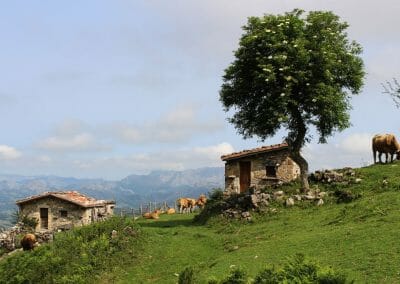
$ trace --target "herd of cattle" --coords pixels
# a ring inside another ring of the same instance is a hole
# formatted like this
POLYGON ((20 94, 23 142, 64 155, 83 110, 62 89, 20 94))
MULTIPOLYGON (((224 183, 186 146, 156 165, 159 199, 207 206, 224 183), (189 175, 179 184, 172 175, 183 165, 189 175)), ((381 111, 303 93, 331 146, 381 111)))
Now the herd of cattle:
POLYGON ((392 134, 378 134, 373 137, 372 142, 372 147, 373 153, 374 163, 376 163, 376 155, 378 152, 378 157, 379 163, 382 163, 381 158, 381 154, 385 154, 386 159, 385 162, 388 163, 389 159, 389 154, 390 156, 390 162, 393 162, 394 158, 394 155, 397 155, 397 159, 400 160, 400 145, 397 140, 395 136, 392 134))
MULTIPOLYGON (((189 213, 193 212, 196 206, 200 208, 200 209, 204 208, 205 205, 207 201, 206 195, 201 194, 198 199, 188 198, 184 197, 177 199, 176 203, 179 210, 179 213, 189 213)), ((169 208, 166 210, 157 209, 152 212, 147 212, 143 214, 143 217, 147 219, 158 219, 160 214, 168 214, 168 215, 177 213, 175 212, 177 211, 173 208, 169 208)))

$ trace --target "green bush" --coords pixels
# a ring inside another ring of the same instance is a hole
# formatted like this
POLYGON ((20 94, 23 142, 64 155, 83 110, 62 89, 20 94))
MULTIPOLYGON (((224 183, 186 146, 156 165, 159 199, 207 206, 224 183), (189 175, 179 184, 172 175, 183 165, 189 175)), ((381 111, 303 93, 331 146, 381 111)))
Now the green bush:
POLYGON ((178 284, 191 284, 195 283, 195 275, 194 271, 192 267, 186 267, 179 275, 178 284))
POLYGON ((134 256, 134 248, 138 242, 138 230, 132 219, 115 217, 108 220, 79 228, 66 232, 56 234, 53 242, 39 247, 30 252, 21 252, 7 258, 0 263, 0 283, 87 283, 94 280, 94 276, 104 272, 113 267, 131 261, 134 256), (117 237, 112 240, 111 236, 112 229, 117 231, 117 237))
POLYGON ((209 284, 244 284, 248 283, 257 284, 284 284, 288 283, 307 284, 340 284, 353 283, 353 281, 348 281, 345 275, 334 271, 330 268, 323 268, 314 262, 308 260, 301 254, 297 254, 293 258, 288 260, 282 267, 278 268, 274 266, 268 267, 257 274, 254 280, 249 279, 244 271, 240 269, 233 270, 227 278, 220 281, 210 279, 209 284))
POLYGON ((241 269, 236 269, 231 272, 231 273, 228 277, 228 278, 222 281, 221 284, 244 284, 248 283, 248 279, 246 273, 241 269))
POLYGON ((314 262, 307 260, 302 254, 298 254, 287 262, 281 269, 277 269, 274 267, 269 267, 262 271, 255 277, 254 284, 271 284, 294 283, 304 283, 335 284, 340 284, 353 283, 353 281, 347 281, 345 274, 338 273, 329 268, 322 268, 314 262))
POLYGON ((334 195, 337 197, 337 203, 349 203, 358 199, 361 197, 361 194, 357 193, 353 193, 353 192, 349 190, 338 189, 334 191, 334 195))

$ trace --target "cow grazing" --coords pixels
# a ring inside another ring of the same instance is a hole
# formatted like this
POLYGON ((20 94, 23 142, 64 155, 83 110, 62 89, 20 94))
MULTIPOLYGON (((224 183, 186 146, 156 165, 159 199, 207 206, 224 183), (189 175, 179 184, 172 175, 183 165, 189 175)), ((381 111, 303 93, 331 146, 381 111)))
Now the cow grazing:
POLYGON ((196 199, 196 204, 199 208, 203 209, 207 201, 207 199, 205 195, 203 193, 202 196, 201 194, 197 200, 196 199))
POLYGON ((376 162, 376 152, 378 152, 378 155, 379 163, 382 163, 381 158, 382 153, 385 153, 386 159, 386 163, 388 163, 388 156, 390 153, 390 161, 393 162, 394 156, 396 153, 397 155, 397 159, 400 159, 400 145, 397 141, 395 136, 392 134, 378 134, 373 137, 372 142, 372 146, 374 161, 375 164, 376 162))
POLYGON ((32 250, 36 245, 37 241, 36 236, 33 234, 29 233, 23 236, 25 237, 22 238, 20 243, 24 251, 28 250, 32 250))

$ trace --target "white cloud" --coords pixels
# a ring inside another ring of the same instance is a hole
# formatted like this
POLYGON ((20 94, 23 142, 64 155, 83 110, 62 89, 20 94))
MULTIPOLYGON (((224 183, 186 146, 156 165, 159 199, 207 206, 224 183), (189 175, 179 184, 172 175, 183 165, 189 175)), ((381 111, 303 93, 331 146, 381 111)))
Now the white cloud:
POLYGON ((216 159, 214 158, 216 157, 222 157, 220 156, 227 154, 235 152, 233 146, 226 142, 217 145, 205 147, 195 147, 193 150, 194 153, 207 156, 210 160, 216 159))
POLYGON ((14 148, 6 145, 0 145, 0 160, 11 160, 18 159, 22 154, 14 148))
POLYGON ((342 150, 350 154, 355 154, 366 155, 364 154, 369 153, 372 151, 371 144, 372 139, 373 135, 371 134, 364 133, 360 134, 356 133, 348 136, 337 146, 339 150, 342 150))
POLYGON ((166 143, 181 143, 189 140, 197 135, 210 134, 215 132, 223 128, 223 123, 219 120, 207 117, 208 118, 201 118, 197 110, 200 107, 193 104, 188 105, 181 105, 157 119, 157 120, 146 122, 140 125, 133 125, 125 123, 113 123, 111 131, 112 135, 118 138, 121 142, 131 144, 166 143))
POLYGON ((61 152, 97 151, 102 151, 109 150, 110 148, 97 142, 95 138, 91 134, 87 133, 81 133, 76 135, 68 136, 55 136, 49 137, 41 141, 37 145, 37 147, 43 150, 61 152))
POLYGON ((83 150, 87 149, 91 146, 93 142, 93 137, 89 134, 84 133, 76 135, 70 137, 59 137, 55 136, 51 137, 45 139, 39 143, 39 147, 43 149, 56 151, 73 150, 83 150))
POLYGON ((309 164, 310 171, 321 169, 328 169, 348 167, 356 167, 365 166, 373 162, 372 156, 371 141, 373 135, 366 133, 352 133, 342 138, 336 144, 332 142, 327 144, 312 144, 308 145, 303 149, 303 153, 309 164))

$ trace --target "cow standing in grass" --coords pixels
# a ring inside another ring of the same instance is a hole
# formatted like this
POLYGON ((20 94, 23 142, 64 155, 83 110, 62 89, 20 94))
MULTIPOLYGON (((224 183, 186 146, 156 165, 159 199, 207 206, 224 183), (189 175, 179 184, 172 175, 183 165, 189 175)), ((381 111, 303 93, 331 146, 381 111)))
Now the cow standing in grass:
POLYGON ((381 158, 382 153, 385 153, 386 159, 386 163, 388 163, 388 156, 390 153, 390 161, 393 162, 394 156, 396 153, 397 155, 397 159, 400 159, 400 145, 397 141, 396 137, 392 134, 378 134, 373 137, 372 142, 372 146, 374 161, 375 164, 376 162, 376 152, 378 152, 378 155, 379 163, 382 163, 381 158))
POLYGON ((201 209, 203 209, 207 201, 207 199, 205 195, 203 194, 202 193, 196 201, 196 205, 201 209))
POLYGON ((23 236, 25 237, 22 238, 20 243, 24 251, 28 250, 32 250, 37 244, 37 240, 35 235, 30 233, 27 234, 23 236))

